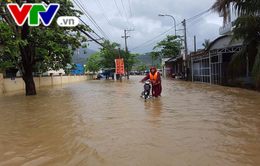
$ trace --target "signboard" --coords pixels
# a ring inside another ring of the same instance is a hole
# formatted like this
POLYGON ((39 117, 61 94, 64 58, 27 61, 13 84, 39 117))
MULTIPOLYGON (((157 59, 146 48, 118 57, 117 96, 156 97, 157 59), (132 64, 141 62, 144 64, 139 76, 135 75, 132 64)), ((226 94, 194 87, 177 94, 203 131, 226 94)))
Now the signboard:
POLYGON ((116 66, 116 74, 124 74, 124 64, 123 59, 117 59, 115 60, 116 66))

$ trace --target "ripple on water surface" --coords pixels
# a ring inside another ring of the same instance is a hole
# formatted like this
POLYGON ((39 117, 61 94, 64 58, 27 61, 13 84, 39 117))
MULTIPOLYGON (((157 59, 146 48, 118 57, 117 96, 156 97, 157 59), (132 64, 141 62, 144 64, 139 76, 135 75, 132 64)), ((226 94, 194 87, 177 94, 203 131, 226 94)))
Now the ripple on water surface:
POLYGON ((259 154, 260 150, 260 97, 259 93, 242 89, 172 80, 163 80, 163 92, 161 98, 151 99, 145 102, 138 97, 143 89, 142 84, 138 83, 141 77, 135 76, 128 80, 123 79, 123 83, 110 80, 90 81, 59 86, 41 88, 37 90, 38 95, 26 97, 23 92, 8 93, 0 96, 0 166, 19 166, 56 165, 60 166, 69 165, 95 166, 100 165, 112 166, 119 165, 138 165, 142 166, 163 165, 170 165, 187 166, 192 165, 209 166, 217 166, 221 165, 230 166, 260 166, 259 154))

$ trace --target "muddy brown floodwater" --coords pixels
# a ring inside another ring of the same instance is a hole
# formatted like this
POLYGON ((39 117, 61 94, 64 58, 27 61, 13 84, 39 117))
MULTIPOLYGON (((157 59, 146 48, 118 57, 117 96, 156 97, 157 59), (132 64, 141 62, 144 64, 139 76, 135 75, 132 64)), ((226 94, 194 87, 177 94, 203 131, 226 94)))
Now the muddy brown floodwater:
POLYGON ((150 99, 146 103, 138 97, 143 89, 142 84, 137 82, 142 78, 134 75, 129 81, 123 79, 123 83, 110 80, 90 81, 59 86, 39 88, 37 96, 26 97, 23 92, 7 93, 0 96, 0 166, 125 166, 260 166, 260 93, 242 89, 217 86, 205 84, 167 80, 163 80, 163 91, 162 98, 150 99))

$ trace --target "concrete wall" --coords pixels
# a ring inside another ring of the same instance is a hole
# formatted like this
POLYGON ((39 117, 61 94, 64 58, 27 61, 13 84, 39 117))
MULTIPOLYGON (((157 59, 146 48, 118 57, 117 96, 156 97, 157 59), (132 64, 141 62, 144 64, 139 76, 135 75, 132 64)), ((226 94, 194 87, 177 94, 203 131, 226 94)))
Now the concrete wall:
POLYGON ((3 73, 0 73, 0 93, 3 93, 4 91, 4 84, 3 77, 3 73))
MULTIPOLYGON (((98 77, 95 75, 72 75, 70 76, 57 76, 39 77, 35 77, 33 78, 35 83, 36 88, 38 88, 46 86, 60 85, 65 84, 79 82, 89 80, 93 80, 91 79, 98 77)), ((25 84, 22 78, 12 78, 14 79, 8 78, 3 78, 3 73, 0 73, 0 93, 15 91, 20 90, 25 90, 25 84)))

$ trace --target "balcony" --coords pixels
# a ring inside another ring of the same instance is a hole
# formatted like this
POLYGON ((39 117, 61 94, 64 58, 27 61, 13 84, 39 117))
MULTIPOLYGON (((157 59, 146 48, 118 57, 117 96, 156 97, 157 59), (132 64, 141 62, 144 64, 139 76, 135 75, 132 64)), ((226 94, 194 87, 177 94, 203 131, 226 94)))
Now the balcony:
POLYGON ((220 12, 219 13, 219 17, 223 17, 224 16, 224 12, 222 11, 220 12))
POLYGON ((219 34, 221 35, 225 35, 229 34, 232 30, 232 22, 230 22, 228 23, 223 26, 219 28, 219 34))

